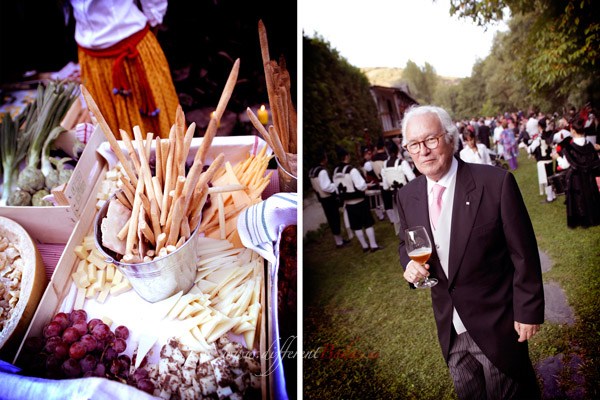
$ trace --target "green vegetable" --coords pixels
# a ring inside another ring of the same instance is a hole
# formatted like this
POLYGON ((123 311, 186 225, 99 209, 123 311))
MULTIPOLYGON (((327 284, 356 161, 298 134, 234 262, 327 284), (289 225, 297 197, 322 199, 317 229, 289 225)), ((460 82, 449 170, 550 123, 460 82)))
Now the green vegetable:
POLYGON ((50 157, 49 161, 57 167, 52 169, 46 176, 45 183, 46 187, 50 190, 62 184, 67 182, 72 174, 73 170, 64 168, 64 165, 66 162, 71 160, 71 158, 67 157, 59 159, 56 157, 50 157))
POLYGON ((45 178, 41 171, 35 167, 27 166, 18 175, 17 185, 20 189, 32 194, 45 187, 45 178))
POLYGON ((53 204, 49 201, 43 199, 43 198, 51 193, 46 190, 47 189, 43 189, 38 191, 32 196, 32 205, 35 206, 52 206, 53 204))
MULTIPOLYGON (((63 127, 59 125, 51 130, 48 136, 43 145, 42 150, 41 167, 41 171, 45 177, 54 170, 50 158, 50 149, 52 144, 57 137, 62 133, 66 131, 63 127)), ((51 189, 54 187, 48 187, 51 189)))
POLYGON ((72 81, 68 82, 50 81, 44 88, 43 84, 38 85, 34 113, 28 115, 29 122, 23 133, 24 141, 29 144, 26 157, 26 168, 19 173, 18 186, 22 189, 33 193, 45 186, 45 177, 44 172, 49 173, 52 168, 49 161, 45 160, 41 166, 43 150, 49 157, 50 146, 52 142, 62 131, 60 124, 66 113, 76 99, 79 94, 78 84, 72 81), (40 170, 40 166, 45 170, 40 170))
POLYGON ((27 192, 19 189, 14 191, 8 196, 7 205, 12 206, 31 206, 32 195, 27 192))
POLYGON ((5 113, 2 117, 0 129, 0 160, 2 165, 3 179, 3 191, 0 200, 0 204, 6 204, 12 189, 13 181, 16 177, 19 163, 23 160, 26 154, 29 144, 26 138, 21 133, 21 127, 29 120, 28 113, 36 106, 29 104, 23 112, 13 120, 9 114, 5 113))

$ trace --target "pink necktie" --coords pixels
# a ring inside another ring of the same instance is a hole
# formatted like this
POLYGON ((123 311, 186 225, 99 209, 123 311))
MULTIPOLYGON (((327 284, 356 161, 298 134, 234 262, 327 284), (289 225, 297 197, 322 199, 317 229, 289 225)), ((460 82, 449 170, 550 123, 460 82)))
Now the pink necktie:
POLYGON ((431 223, 433 228, 437 230, 437 222, 441 212, 442 202, 442 196, 446 187, 436 184, 433 187, 433 203, 430 212, 431 223))

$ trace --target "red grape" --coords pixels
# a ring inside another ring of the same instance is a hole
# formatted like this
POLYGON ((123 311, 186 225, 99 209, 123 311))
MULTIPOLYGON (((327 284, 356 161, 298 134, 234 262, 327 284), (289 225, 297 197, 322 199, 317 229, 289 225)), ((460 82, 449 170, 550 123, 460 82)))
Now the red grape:
POLYGON ((124 339, 120 338, 116 338, 113 343, 112 345, 115 350, 117 353, 121 353, 125 351, 127 346, 126 342, 124 339))
POLYGON ((62 365, 62 369, 66 376, 70 378, 75 378, 80 376, 82 371, 80 366, 79 361, 71 358, 68 358, 62 365))
POLYGON ((48 338, 45 344, 44 349, 47 353, 54 353, 57 344, 62 342, 62 340, 60 336, 55 336, 48 338))
POLYGON ((107 347, 104 352, 102 357, 105 362, 105 363, 109 363, 114 359, 116 358, 118 354, 117 353, 114 348, 110 347, 107 347))
POLYGON ((55 370, 59 369, 61 364, 61 360, 57 358, 53 355, 51 353, 46 359, 46 369, 49 370, 55 370))
POLYGON ((69 349, 69 354, 71 358, 78 360, 83 358, 86 354, 86 348, 84 344, 80 341, 75 341, 77 342, 72 343, 69 349))
POLYGON ((64 341, 69 344, 76 342, 80 337, 81 336, 79 332, 76 328, 72 327, 69 327, 64 330, 62 337, 63 341, 64 341))
POLYGON ((94 369, 94 376, 101 377, 105 377, 106 373, 105 365, 101 363, 97 363, 95 368, 94 369))
POLYGON ((53 317, 52 321, 57 322, 61 324, 63 330, 70 326, 70 318, 69 314, 63 312, 59 312, 53 317))
POLYGON ((101 319, 96 318, 92 318, 88 323, 88 329, 90 333, 96 325, 100 323, 103 323, 101 319))
POLYGON ((81 337, 82 336, 88 333, 88 326, 86 321, 82 320, 81 320, 74 323, 73 323, 72 327, 76 329, 79 333, 81 337))
POLYGON ((110 370, 111 374, 118 376, 122 370, 122 364, 117 358, 113 359, 111 363, 110 370))
POLYGON ((80 360, 80 364, 82 372, 86 373, 88 372, 93 373, 96 367, 97 363, 97 359, 91 354, 87 354, 85 357, 80 360))
POLYGON ((102 323, 98 323, 98 324, 94 326, 91 332, 92 334, 97 340, 102 341, 107 341, 110 337, 112 333, 110 329, 106 324, 102 323))
POLYGON ((71 312, 70 317, 71 322, 74 323, 80 321, 87 321, 87 312, 82 309, 78 309, 80 310, 75 310, 71 312))
POLYGON ((61 324, 57 322, 52 321, 44 327, 43 334, 44 338, 49 338, 54 336, 58 336, 61 334, 63 330, 61 324))
POLYGON ((152 394, 153 394, 154 390, 155 390, 155 386, 150 379, 148 379, 144 378, 137 381, 137 388, 147 393, 152 394))
POLYGON ((115 332, 115 337, 120 338, 127 340, 129 336, 129 331, 127 327, 121 325, 116 328, 115 329, 114 334, 115 332))
POLYGON ((87 352, 90 353, 97 349, 97 341, 90 333, 83 335, 80 340, 84 345, 85 347, 87 352))
POLYGON ((69 348, 70 348, 69 344, 68 344, 61 340, 60 343, 56 344, 54 351, 54 355, 61 360, 62 360, 66 359, 69 353, 69 348))

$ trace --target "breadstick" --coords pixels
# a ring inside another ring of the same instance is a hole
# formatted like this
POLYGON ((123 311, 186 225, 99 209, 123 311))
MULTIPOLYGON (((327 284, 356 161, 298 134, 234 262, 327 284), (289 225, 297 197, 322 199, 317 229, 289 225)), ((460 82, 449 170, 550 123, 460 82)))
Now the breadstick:
POLYGON ((163 194, 165 193, 164 190, 167 173, 166 169, 167 167, 167 161, 170 149, 171 143, 169 139, 161 139, 161 147, 162 169, 162 174, 163 174, 161 183, 163 186, 163 194))
POLYGON ((181 223, 180 234, 180 239, 184 239, 186 242, 188 238, 189 238, 191 234, 190 230, 189 221, 187 217, 183 216, 181 223))
POLYGON ((155 253, 160 256, 160 254, 159 254, 164 247, 165 243, 166 243, 167 237, 166 233, 163 232, 157 236, 156 244, 155 253))
POLYGON ((155 245, 155 237, 153 232, 151 228, 150 228, 145 220, 140 220, 139 223, 139 229, 142 233, 145 238, 153 245, 155 245))
POLYGON ((180 230, 181 223, 183 216, 183 209, 184 197, 182 196, 175 200, 174 199, 175 205, 172 214, 172 218, 170 227, 170 231, 167 240, 167 245, 173 245, 177 242, 180 230))
POLYGON ((185 157, 183 153, 184 149, 184 140, 185 118, 182 110, 181 105, 178 105, 176 112, 175 127, 175 133, 176 145, 175 156, 176 175, 185 175, 185 157))
POLYGON ((215 116, 218 122, 220 121, 224 112, 228 102, 233 92, 234 87, 236 83, 239 71, 240 60, 239 58, 235 61, 222 93, 215 111, 215 116))
POLYGON ((140 170, 143 170, 144 181, 145 190, 148 195, 149 199, 155 198, 152 182, 151 180, 152 176, 146 151, 146 145, 145 147, 140 127, 136 125, 133 128, 134 135, 138 148, 138 153, 140 160, 140 170))
POLYGON ((117 199, 126 207, 131 210, 132 206, 132 204, 127 197, 123 191, 118 191, 116 194, 117 199))
POLYGON ((130 136, 125 130, 121 129, 120 128, 121 137, 124 144, 127 149, 129 156, 133 163, 135 168, 138 175, 139 176, 140 167, 140 163, 139 158, 133 146, 131 141, 130 136))
POLYGON ((158 237, 160 233, 162 233, 161 227, 160 224, 160 217, 158 201, 155 198, 152 202, 151 200, 150 209, 150 215, 152 226, 153 231, 155 237, 158 237))
POLYGON ((274 151, 279 161, 284 168, 288 171, 290 170, 288 161, 287 156, 279 139, 279 137, 273 125, 269 125, 269 133, 271 134, 271 138, 275 146, 274 151))
POLYGON ((250 120, 254 126, 259 132, 267 143, 271 149, 274 149, 274 145, 271 139, 269 134, 257 117, 248 106, 247 110, 247 114, 250 120))
POLYGON ((127 236, 126 249, 126 254, 133 254, 134 248, 135 243, 137 238, 137 230, 138 220, 140 208, 142 203, 141 196, 144 190, 144 181, 143 177, 144 171, 142 168, 140 178, 137 183, 134 201, 132 210, 131 219, 129 224, 129 228, 127 236))
POLYGON ((168 212, 170 208, 170 198, 169 194, 172 189, 172 175, 173 165, 175 153, 175 126, 173 125, 170 132, 169 143, 170 143, 166 166, 165 171, 165 181, 163 189, 163 200, 161 210, 161 217, 160 221, 162 226, 165 226, 168 215, 168 212))
POLYGON ((192 122, 188 128, 185 135, 184 140, 184 149, 183 153, 185 157, 184 156, 184 161, 187 161, 187 158, 189 154, 189 148, 190 150, 192 140, 194 136, 196 127, 196 123, 192 122))
POLYGON ((145 152, 147 160, 150 161, 151 151, 153 139, 153 133, 149 132, 148 131, 146 135, 145 148, 145 152))
MULTIPOLYGON (((216 172, 220 169, 224 162, 224 154, 220 153, 210 165, 208 169, 199 176, 198 181, 191 193, 187 193, 190 198, 186 200, 188 207, 186 209, 186 213, 189 209, 189 203, 191 202, 192 194, 197 190, 210 182, 214 176, 216 172)), ((190 216, 189 211, 186 215, 190 216)))
POLYGON ((169 214, 167 218, 167 224, 165 224, 169 226, 171 225, 168 221, 170 221, 169 216, 174 213, 173 212, 175 205, 176 200, 180 197, 182 197, 183 189, 186 181, 186 177, 184 176, 178 176, 172 198, 171 205, 171 209, 169 210, 169 214))
MULTIPOLYGON (((153 176, 152 178, 152 182, 155 196, 155 199, 158 205, 162 205, 162 187, 157 176, 153 176)), ((160 206, 156 211, 160 212, 160 206)))
POLYGON ((113 151, 122 165, 128 178, 129 178, 133 185, 137 185, 137 177, 129 164, 127 159, 123 153, 117 140, 111 130, 90 93, 84 85, 80 85, 81 91, 84 97, 89 110, 96 118, 113 151))
MULTIPOLYGON (((163 171, 162 148, 162 143, 161 138, 157 136, 155 140, 155 176, 157 179, 158 183, 161 188, 161 192, 162 194, 163 176, 163 171)), ((159 201, 159 204, 162 204, 162 201, 159 201)), ((155 187, 155 195, 156 193, 156 189, 155 187)), ((162 200, 162 195, 161 198, 162 200)))
POLYGON ((196 207, 194 207, 194 211, 190 218, 189 223, 190 228, 192 231, 199 228, 198 227, 199 223, 200 223, 202 214, 202 210, 207 200, 208 196, 208 190, 204 190, 204 194, 200 200, 196 205, 196 207))
POLYGON ((128 220, 119 232, 118 231, 117 238, 120 240, 125 240, 127 236, 129 228, 130 220, 131 222, 131 216, 128 220))
POLYGON ((142 205, 141 208, 149 212, 150 208, 150 201, 148 197, 143 193, 141 193, 140 196, 142 201, 142 205))
POLYGON ((135 195, 135 189, 131 182, 126 176, 122 175, 119 178, 122 183, 122 187, 121 188, 126 196, 131 205, 133 203, 135 195))

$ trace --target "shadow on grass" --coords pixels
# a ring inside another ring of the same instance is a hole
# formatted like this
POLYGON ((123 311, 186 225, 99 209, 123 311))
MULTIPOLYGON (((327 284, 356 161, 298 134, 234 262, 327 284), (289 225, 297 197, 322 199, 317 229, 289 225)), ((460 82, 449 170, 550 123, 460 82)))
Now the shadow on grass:
MULTIPOLYGON (((310 307, 305 310, 304 323, 304 367, 303 399, 385 399, 400 398, 397 393, 392 392, 385 382, 378 380, 375 368, 379 356, 378 352, 363 348, 360 337, 348 338, 346 329, 333 321, 332 314, 333 310, 327 310, 321 307, 310 307), (333 324, 341 329, 319 329, 323 327, 331 327, 333 324)), ((353 310, 337 310, 336 313, 353 312, 353 310)))

